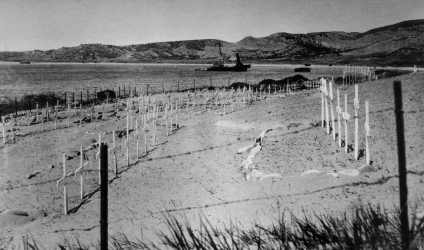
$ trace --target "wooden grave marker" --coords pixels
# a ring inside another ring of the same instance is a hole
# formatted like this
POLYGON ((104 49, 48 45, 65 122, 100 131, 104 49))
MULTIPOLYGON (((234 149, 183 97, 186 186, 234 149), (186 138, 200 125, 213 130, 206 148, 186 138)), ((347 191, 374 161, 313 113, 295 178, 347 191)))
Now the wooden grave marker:
POLYGON ((348 153, 348 128, 347 124, 349 119, 350 119, 350 115, 347 111, 347 94, 345 94, 345 112, 342 112, 342 116, 344 120, 345 130, 345 152, 348 153))
POLYGON ((100 156, 100 150, 101 140, 101 136, 102 132, 99 132, 99 143, 98 141, 99 148, 98 152, 96 154, 96 160, 100 161, 99 162, 99 184, 101 184, 101 175, 100 171, 101 167, 100 156))
POLYGON ((129 120, 128 111, 127 113, 127 136, 126 136, 127 138, 125 142, 124 143, 125 149, 126 147, 126 152, 127 166, 128 168, 130 160, 129 159, 129 138, 130 140, 129 135, 129 120))
POLYGON ((355 137, 354 150, 354 154, 355 160, 357 160, 359 151, 358 149, 359 139, 358 131, 359 127, 358 113, 359 107, 358 87, 358 84, 355 84, 355 90, 354 107, 354 111, 355 117, 354 115, 355 123, 355 137))
POLYGON ((340 105, 340 96, 339 89, 337 89, 337 104, 336 108, 338 124, 338 144, 340 148, 341 146, 341 123, 342 109, 340 105))
POLYGON ((2 130, 3 144, 6 144, 6 140, 5 125, 5 119, 6 118, 2 117, 2 130))
POLYGON ((42 128, 42 132, 44 132, 44 118, 45 118, 44 114, 45 110, 43 108, 41 111, 42 128))
POLYGON ((333 104, 333 93, 332 86, 333 82, 331 81, 329 81, 329 91, 328 95, 330 104, 331 116, 331 123, 333 139, 334 141, 336 140, 335 133, 334 119, 333 104))
POLYGON ((368 101, 365 101, 365 110, 366 114, 365 127, 365 137, 366 155, 366 164, 370 164, 369 144, 368 138, 370 137, 370 133, 369 118, 369 105, 368 101))
POLYGON ((81 145, 80 152, 80 167, 75 170, 75 172, 74 176, 76 176, 78 173, 80 176, 80 198, 83 199, 84 197, 84 183, 83 172, 85 172, 87 167, 89 163, 87 162, 84 163, 84 153, 83 148, 81 145))
POLYGON ((72 172, 68 174, 66 172, 66 154, 64 154, 63 157, 63 176, 57 182, 57 188, 62 183, 63 188, 64 202, 64 214, 67 215, 68 213, 68 197, 67 188, 65 180, 73 174, 72 172))
POLYGON ((55 129, 57 129, 57 125, 58 113, 58 106, 55 106, 55 129))
POLYGON ((118 164, 117 159, 117 155, 116 157, 117 151, 117 150, 121 148, 121 147, 119 144, 117 147, 116 142, 116 134, 115 130, 112 131, 113 141, 113 146, 107 150, 113 153, 114 165, 114 171, 116 176, 117 174, 118 164))
POLYGON ((134 138, 136 141, 136 154, 138 160, 139 158, 139 135, 140 133, 138 124, 138 120, 136 118, 136 133, 134 134, 134 138))
POLYGON ((70 113, 71 105, 70 107, 71 103, 69 102, 69 98, 67 103, 68 105, 68 129, 70 126, 70 113))

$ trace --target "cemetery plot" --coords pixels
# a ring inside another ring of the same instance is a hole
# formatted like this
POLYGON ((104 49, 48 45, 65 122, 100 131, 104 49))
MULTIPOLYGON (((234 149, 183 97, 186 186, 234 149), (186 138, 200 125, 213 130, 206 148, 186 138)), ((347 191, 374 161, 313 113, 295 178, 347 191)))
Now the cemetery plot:
MULTIPOLYGON (((140 232, 140 225, 144 225, 143 236, 150 239, 157 230, 166 230, 161 215, 168 213, 187 218, 192 222, 198 222, 200 211, 217 227, 230 218, 245 225, 252 222, 242 218, 254 218, 264 223, 273 223, 272 218, 278 216, 277 201, 296 214, 302 213, 302 207, 309 211, 336 213, 348 212, 361 201, 390 206, 398 200, 397 191, 393 189, 396 174, 395 141, 387 138, 394 138, 395 133, 392 101, 387 101, 393 94, 385 81, 358 84, 356 95, 354 86, 342 87, 327 79, 320 93, 317 89, 298 91, 293 87, 293 94, 287 95, 286 88, 275 94, 275 88, 256 91, 248 89, 201 91, 194 93, 171 93, 167 95, 143 95, 94 106, 82 107, 68 104, 51 110, 49 119, 44 115, 44 133, 42 129, 42 113, 40 108, 37 122, 29 126, 12 125, 16 131, 12 142, 9 118, 4 121, 6 144, 0 145, 2 159, 7 159, 2 167, 2 178, 8 181, 1 183, 0 199, 4 201, 0 209, 21 208, 30 214, 42 209, 46 215, 25 225, 2 229, 8 235, 18 235, 28 230, 39 240, 46 243, 77 235, 82 242, 90 242, 97 237, 96 227, 99 222, 99 171, 96 158, 100 141, 109 144, 109 169, 116 174, 109 175, 110 232, 140 232), (358 120, 358 138, 355 138, 354 118, 358 120), (346 154, 342 148, 342 142, 346 148, 354 143, 354 147, 346 154), (360 168, 367 163, 373 168, 360 168), (354 148, 359 152, 356 159, 354 148), (324 127, 319 126, 320 117, 324 127)), ((424 160, 420 151, 423 147, 422 130, 416 126, 422 119, 422 112, 407 113, 407 135, 411 175, 411 196, 420 195, 422 177, 418 164, 424 160)), ((424 77, 416 72, 417 79, 402 78, 406 87, 405 110, 419 110, 420 84, 424 77)))

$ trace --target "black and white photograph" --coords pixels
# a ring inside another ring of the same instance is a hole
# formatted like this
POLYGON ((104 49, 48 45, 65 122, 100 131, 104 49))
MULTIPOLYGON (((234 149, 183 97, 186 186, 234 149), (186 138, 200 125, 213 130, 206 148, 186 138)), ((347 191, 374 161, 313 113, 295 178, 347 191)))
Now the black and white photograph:
POLYGON ((266 0, 0 0, 0 249, 124 250, 135 249, 233 250, 258 249, 378 249, 424 250, 424 2, 420 0, 266 0))

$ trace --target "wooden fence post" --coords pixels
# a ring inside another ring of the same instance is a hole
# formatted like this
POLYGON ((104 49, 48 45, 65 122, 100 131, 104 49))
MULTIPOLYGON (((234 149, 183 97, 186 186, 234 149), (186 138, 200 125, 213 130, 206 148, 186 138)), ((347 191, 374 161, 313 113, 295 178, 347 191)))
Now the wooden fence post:
POLYGON ((395 108, 396 119, 397 137, 398 152, 399 174, 399 184, 400 206, 401 235, 402 243, 402 249, 405 250, 409 249, 410 241, 409 231, 408 210, 408 197, 407 176, 405 146, 404 129, 403 112, 402 90, 401 81, 394 81, 395 108))
POLYGON ((104 250, 108 249, 108 149, 107 144, 103 143, 100 146, 100 158, 101 170, 100 168, 101 176, 100 199, 100 249, 104 250))

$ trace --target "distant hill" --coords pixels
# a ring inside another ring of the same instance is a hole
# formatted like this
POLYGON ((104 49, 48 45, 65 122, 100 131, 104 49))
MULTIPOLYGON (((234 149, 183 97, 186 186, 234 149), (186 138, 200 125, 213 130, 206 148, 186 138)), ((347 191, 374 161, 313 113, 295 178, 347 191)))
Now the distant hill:
POLYGON ((24 60, 37 61, 84 62, 162 62, 166 61, 183 62, 199 62, 210 63, 218 58, 218 43, 221 43, 222 51, 228 59, 235 60, 234 54, 238 52, 244 62, 267 63, 302 63, 325 64, 340 64, 353 63, 367 65, 411 66, 415 64, 424 67, 424 19, 406 21, 391 25, 373 29, 363 33, 353 32, 322 32, 302 34, 277 33, 264 37, 257 38, 249 36, 236 43, 230 43, 222 40, 210 39, 163 42, 122 46, 95 44, 85 44, 74 47, 66 47, 44 51, 38 50, 23 52, 0 52, 0 60, 7 61, 20 61, 24 60))

